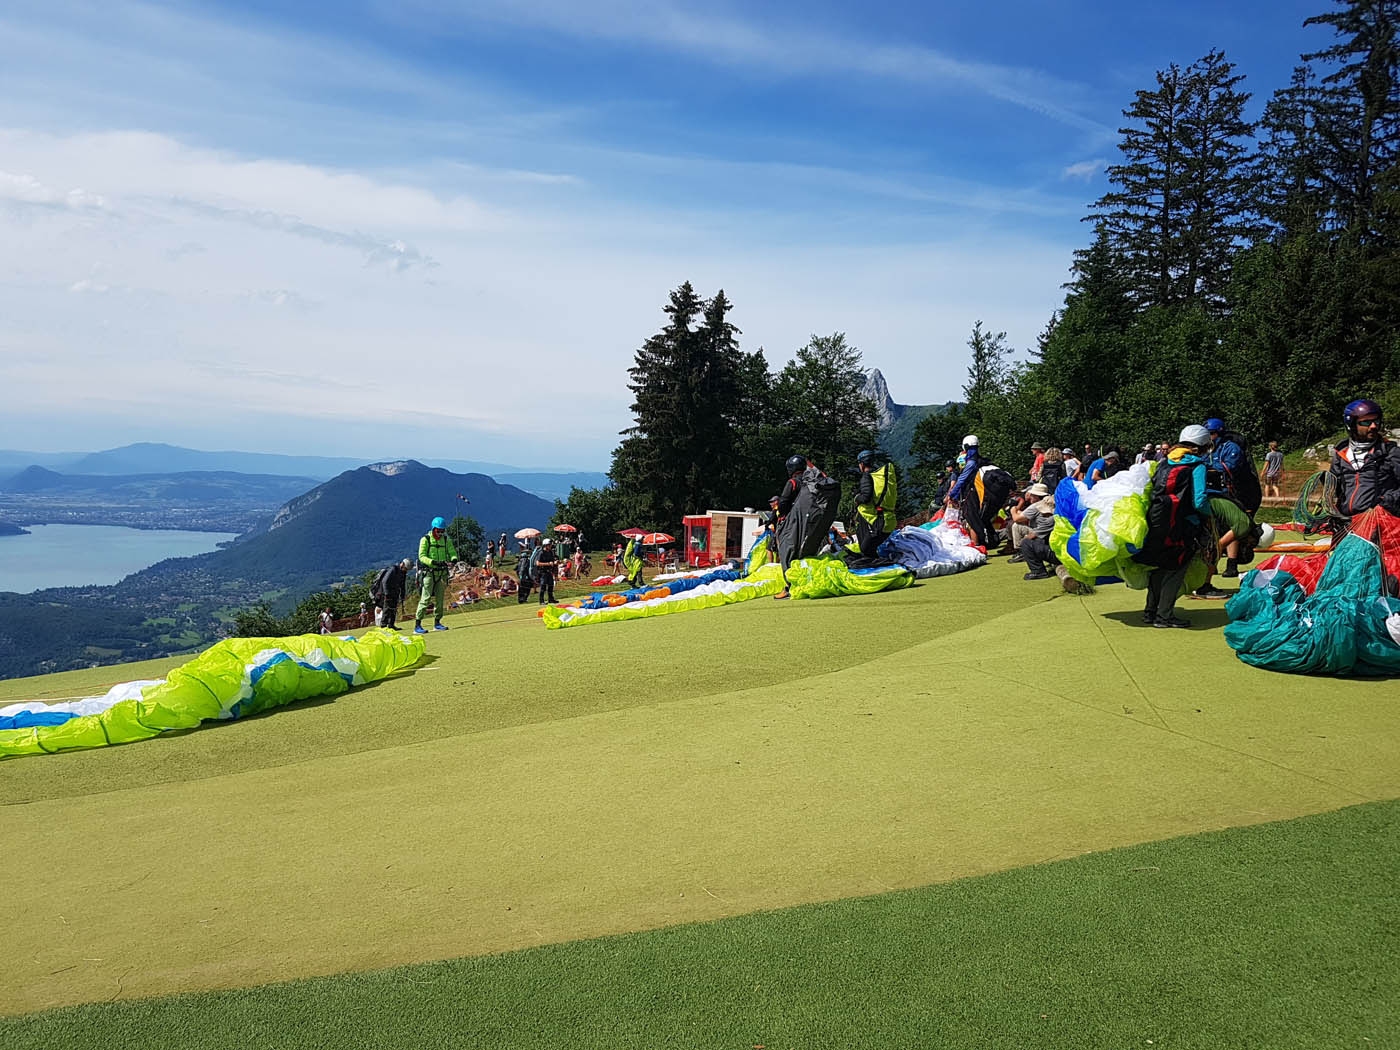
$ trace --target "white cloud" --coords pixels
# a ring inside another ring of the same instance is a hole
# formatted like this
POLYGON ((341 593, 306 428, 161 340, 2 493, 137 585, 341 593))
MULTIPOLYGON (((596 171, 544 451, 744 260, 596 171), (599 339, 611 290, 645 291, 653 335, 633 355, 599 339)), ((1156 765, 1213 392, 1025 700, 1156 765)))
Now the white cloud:
POLYGON ((978 316, 1028 346, 1056 301, 1068 257, 1066 247, 1018 234, 851 240, 849 230, 829 239, 792 217, 651 211, 591 201, 588 208, 503 209, 456 194, 438 194, 362 174, 198 149, 171 138, 142 133, 60 136, 0 130, 0 154, 22 173, 5 185, 51 205, 79 185, 105 200, 101 223, 64 205, 13 217, 0 209, 0 388, 24 392, 0 426, 0 445, 22 447, 35 426, 59 412, 115 431, 107 443, 162 437, 219 447, 245 447, 257 434, 292 433, 299 448, 397 454, 422 442, 470 458, 597 467, 628 420, 625 372, 638 345, 665 321, 660 309, 670 289, 688 278, 706 295, 724 287, 747 349, 763 345, 776 367, 816 332, 843 330, 889 378, 895 398, 911 404, 956 396, 968 329, 978 316), (522 411, 520 384, 532 392, 522 411))
POLYGON ((1062 169, 1061 175, 1062 179, 1080 179, 1089 180, 1104 168, 1106 161, 1102 158, 1095 158, 1068 165, 1062 169))

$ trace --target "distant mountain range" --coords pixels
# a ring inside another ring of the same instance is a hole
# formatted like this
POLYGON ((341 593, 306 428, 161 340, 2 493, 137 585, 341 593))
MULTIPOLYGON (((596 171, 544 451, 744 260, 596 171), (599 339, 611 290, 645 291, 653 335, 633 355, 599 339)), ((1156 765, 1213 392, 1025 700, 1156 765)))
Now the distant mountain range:
POLYGON ((904 405, 895 402, 890 395, 886 381, 879 369, 869 369, 863 393, 876 405, 881 447, 898 466, 905 468, 912 467, 915 461, 910 449, 918 422, 931 415, 940 414, 958 406, 958 401, 935 405, 904 405))
MULTIPOLYGON (((159 443, 139 443, 93 453, 42 453, 19 450, 0 450, 0 480, 36 465, 69 476, 120 476, 149 479, 155 475, 202 473, 232 473, 264 477, 271 476, 299 478, 311 484, 330 479, 346 471, 369 465, 366 459, 226 451, 218 452, 197 450, 159 443)), ((533 470, 499 463, 431 458, 427 464, 463 474, 484 474, 547 499, 566 499, 570 487, 591 488, 606 485, 609 479, 602 472, 533 470)))
POLYGON ((0 479, 0 516, 23 523, 121 525, 140 528, 171 528, 235 533, 247 530, 286 501, 317 485, 313 478, 202 471, 114 476, 61 474, 42 466, 30 466, 9 479, 0 479))

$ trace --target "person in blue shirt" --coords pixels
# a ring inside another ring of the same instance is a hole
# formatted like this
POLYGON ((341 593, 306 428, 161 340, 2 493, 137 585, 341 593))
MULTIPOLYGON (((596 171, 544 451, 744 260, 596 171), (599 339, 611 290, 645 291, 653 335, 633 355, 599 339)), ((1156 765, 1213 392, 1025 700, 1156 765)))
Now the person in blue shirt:
POLYGON ((1108 450, 1105 455, 1095 459, 1086 470, 1085 477, 1085 484, 1091 488, 1098 482, 1103 480, 1117 472, 1121 457, 1116 450, 1108 450))

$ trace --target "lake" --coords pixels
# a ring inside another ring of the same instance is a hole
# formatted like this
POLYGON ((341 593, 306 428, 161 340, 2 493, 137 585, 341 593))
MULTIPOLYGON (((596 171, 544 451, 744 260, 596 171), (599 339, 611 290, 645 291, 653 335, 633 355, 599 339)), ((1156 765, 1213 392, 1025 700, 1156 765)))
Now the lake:
POLYGON ((130 574, 170 557, 184 557, 213 551, 220 542, 233 539, 235 534, 170 530, 144 530, 115 526, 55 524, 25 526, 31 534, 19 536, 0 536, 0 591, 27 593, 50 587, 113 584, 130 574))

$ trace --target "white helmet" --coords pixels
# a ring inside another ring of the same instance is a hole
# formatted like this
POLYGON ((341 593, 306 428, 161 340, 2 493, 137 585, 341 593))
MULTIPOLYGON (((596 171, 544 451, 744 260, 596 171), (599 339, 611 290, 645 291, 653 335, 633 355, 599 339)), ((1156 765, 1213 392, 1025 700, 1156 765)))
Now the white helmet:
POLYGON ((979 438, 974 434, 969 434, 963 438, 962 443, 963 447, 977 447, 979 444, 979 438))
POLYGON ((1199 448, 1204 448, 1210 446, 1213 440, 1209 431, 1203 426, 1199 424, 1187 425, 1181 432, 1178 439, 1180 443, 1193 445, 1199 448))

